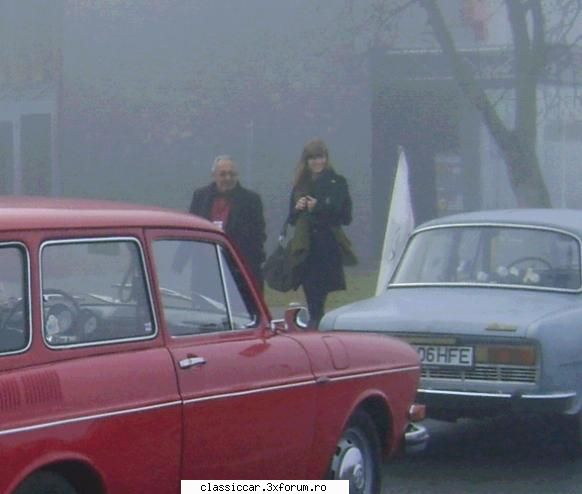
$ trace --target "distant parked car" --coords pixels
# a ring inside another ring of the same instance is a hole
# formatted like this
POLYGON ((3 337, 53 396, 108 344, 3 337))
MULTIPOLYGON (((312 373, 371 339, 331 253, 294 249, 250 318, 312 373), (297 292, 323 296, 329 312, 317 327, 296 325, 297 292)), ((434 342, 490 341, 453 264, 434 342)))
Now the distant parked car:
POLYGON ((5 494, 78 494, 179 493, 181 479, 349 479, 354 493, 379 494, 381 459, 395 453, 404 444, 405 434, 414 447, 423 440, 422 429, 408 427, 421 368, 416 351, 404 342, 372 335, 302 331, 294 308, 286 312, 285 320, 273 321, 237 253, 220 229, 203 219, 173 211, 104 202, 29 198, 0 199, 0 493, 5 494))
POLYGON ((434 220, 418 227, 411 236, 404 253, 385 292, 376 297, 344 306, 327 314, 321 324, 322 329, 356 328, 361 331, 378 332, 399 337, 415 346, 422 361, 422 374, 418 400, 427 405, 427 415, 437 418, 482 417, 505 413, 543 413, 565 425, 567 435, 578 447, 582 437, 582 287, 581 263, 582 211, 551 209, 521 209, 465 213, 434 220))

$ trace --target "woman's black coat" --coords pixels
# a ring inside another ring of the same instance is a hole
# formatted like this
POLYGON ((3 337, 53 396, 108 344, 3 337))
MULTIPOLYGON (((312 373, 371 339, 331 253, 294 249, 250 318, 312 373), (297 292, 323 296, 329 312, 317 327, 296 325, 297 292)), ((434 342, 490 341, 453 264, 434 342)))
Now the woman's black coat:
POLYGON ((341 249, 332 228, 351 223, 352 217, 352 203, 346 179, 330 168, 320 174, 316 180, 310 180, 305 189, 301 190, 294 188, 291 195, 290 206, 289 223, 294 225, 301 215, 306 215, 309 223, 309 253, 298 274, 299 280, 301 284, 309 283, 318 285, 321 291, 329 292, 346 289, 341 249), (302 195, 309 195, 317 199, 317 203, 311 212, 299 212, 295 210, 295 203, 302 195))

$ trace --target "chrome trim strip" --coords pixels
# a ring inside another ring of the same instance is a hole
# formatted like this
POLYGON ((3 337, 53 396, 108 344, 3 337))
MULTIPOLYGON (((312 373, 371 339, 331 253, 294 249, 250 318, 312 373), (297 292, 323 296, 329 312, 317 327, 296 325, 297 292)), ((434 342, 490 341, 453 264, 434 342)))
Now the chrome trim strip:
POLYGON ((172 407, 181 405, 182 401, 174 401, 169 402, 116 411, 78 417, 33 425, 4 430, 0 430, 0 436, 23 432, 28 432, 52 427, 101 419, 153 410, 172 407))
POLYGON ((564 399, 575 398, 577 394, 576 392, 567 392, 563 393, 552 393, 548 395, 525 394, 521 396, 522 398, 535 400, 540 399, 564 399))
POLYGON ((184 405, 208 401, 233 397, 238 397, 267 392, 306 386, 315 384, 315 380, 311 380, 307 381, 303 381, 289 384, 269 386, 261 388, 256 388, 242 391, 212 395, 189 399, 183 401, 184 405))
POLYGON ((455 222, 432 225, 417 229, 413 232, 414 234, 425 231, 439 229, 466 227, 499 227, 519 229, 536 230, 549 231, 563 234, 573 238, 581 245, 581 241, 579 237, 571 231, 558 227, 523 223, 519 222, 503 221, 467 221, 465 222, 455 222))
POLYGON ((233 319, 228 288, 226 280, 224 264, 223 259, 223 248, 217 244, 215 244, 215 252, 217 257, 219 269, 221 280, 221 284, 223 292, 225 299, 225 305, 228 322, 231 331, 234 329, 234 324, 233 319))
MULTIPOLYGON (((287 384, 275 385, 235 392, 212 395, 184 400, 184 405, 226 398, 244 396, 262 393, 312 385, 321 384, 315 379, 311 380, 287 384)), ((368 372, 357 374, 353 374, 336 377, 329 377, 330 382, 350 380, 381 375, 412 371, 413 370, 419 370, 420 366, 411 366, 402 368, 368 372)))
POLYGON ((410 366, 393 369, 389 369, 376 371, 366 372, 358 374, 352 374, 344 376, 330 378, 331 381, 339 381, 369 377, 387 374, 391 374, 403 372, 407 372, 415 370, 420 370, 420 366, 410 366))
MULTIPOLYGON (((10 429, 0 430, 0 436, 23 432, 27 432, 64 425, 96 420, 165 408, 184 405, 231 397, 236 397, 249 395, 266 392, 293 388, 316 384, 316 380, 309 380, 288 384, 271 386, 237 392, 226 393, 179 401, 175 401, 103 413, 77 417, 38 424, 10 429)), ((417 365, 403 368, 369 372, 338 377, 329 379, 332 381, 342 381, 350 379, 355 379, 386 374, 390 374, 419 369, 417 365)))
POLYGON ((541 394, 520 394, 522 395, 507 393, 496 393, 474 392, 462 391, 440 390, 427 389, 419 388, 417 392, 421 393, 437 395, 447 395, 471 397, 500 398, 507 399, 530 399, 534 400, 541 399, 545 400, 564 399, 572 398, 576 397, 576 392, 569 392, 541 394))
POLYGON ((582 289, 570 289, 532 286, 515 284, 486 283, 474 282, 437 282, 427 283, 417 282, 411 283, 393 283, 388 286, 396 288, 419 287, 444 287, 455 288, 472 287, 495 289, 525 289, 535 291, 558 293, 580 293, 582 289))

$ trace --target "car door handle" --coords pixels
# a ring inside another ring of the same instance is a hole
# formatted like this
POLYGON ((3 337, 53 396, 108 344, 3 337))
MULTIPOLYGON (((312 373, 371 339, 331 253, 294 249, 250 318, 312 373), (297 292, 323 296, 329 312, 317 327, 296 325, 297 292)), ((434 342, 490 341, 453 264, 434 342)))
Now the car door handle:
POLYGON ((192 367, 200 366, 206 364, 206 360, 204 358, 200 357, 189 357, 179 361, 179 365, 181 369, 188 369, 192 367))

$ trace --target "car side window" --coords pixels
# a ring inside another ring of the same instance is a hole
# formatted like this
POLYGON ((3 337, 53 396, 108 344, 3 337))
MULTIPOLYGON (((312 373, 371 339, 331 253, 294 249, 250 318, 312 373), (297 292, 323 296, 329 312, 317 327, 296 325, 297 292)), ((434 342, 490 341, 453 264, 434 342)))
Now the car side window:
POLYGON ((234 329, 242 329, 256 326, 259 322, 259 314, 255 300, 245 281, 239 266, 225 249, 220 248, 220 251, 228 298, 229 305, 231 309, 232 322, 234 329))
POLYGON ((94 241, 85 240, 61 242, 49 242, 43 245, 41 253, 41 264, 44 337, 48 344, 55 347, 140 339, 154 337, 156 332, 150 297, 139 243, 133 239, 114 239, 94 241))
POLYGON ((207 242, 184 240, 159 240, 154 242, 154 258, 164 312, 166 326, 173 336, 180 336, 230 330, 231 328, 219 261, 217 245, 207 242))
POLYGON ((21 245, 8 244, 0 246, 0 354, 10 354, 24 350, 30 342, 29 300, 28 293, 28 258, 25 250, 21 245))

